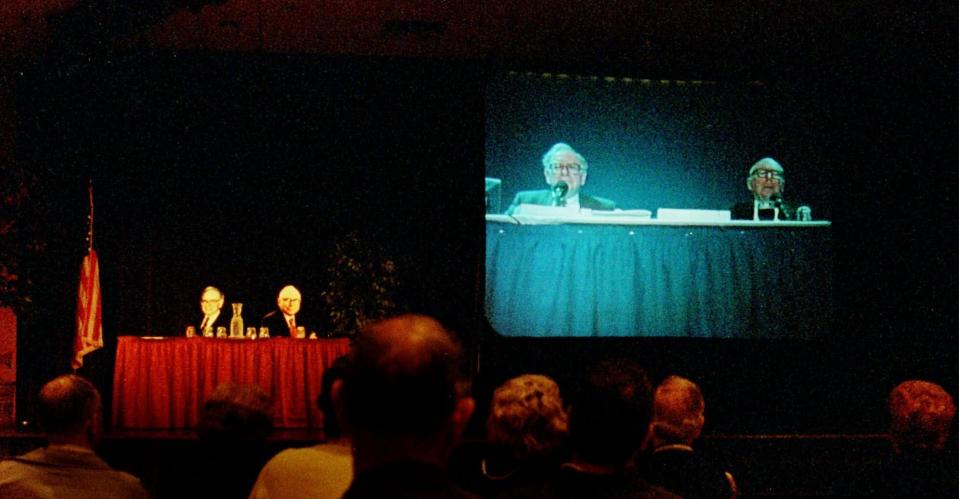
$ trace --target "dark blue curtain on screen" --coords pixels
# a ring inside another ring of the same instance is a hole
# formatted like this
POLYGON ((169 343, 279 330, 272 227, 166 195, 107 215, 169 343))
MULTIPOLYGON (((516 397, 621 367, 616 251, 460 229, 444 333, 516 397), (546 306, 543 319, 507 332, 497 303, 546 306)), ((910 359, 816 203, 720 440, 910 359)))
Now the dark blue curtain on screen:
POLYGON ((832 298, 831 239, 828 228, 643 227, 580 225, 534 226, 488 223, 486 239, 486 310, 493 328, 505 336, 575 337, 590 336, 673 336, 715 338, 818 338, 828 331, 832 298))

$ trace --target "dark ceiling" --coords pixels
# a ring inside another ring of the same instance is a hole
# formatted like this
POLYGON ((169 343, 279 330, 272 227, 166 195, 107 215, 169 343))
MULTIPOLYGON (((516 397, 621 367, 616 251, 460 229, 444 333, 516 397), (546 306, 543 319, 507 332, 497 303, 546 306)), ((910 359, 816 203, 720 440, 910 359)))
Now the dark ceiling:
POLYGON ((939 64, 949 47, 958 8, 952 1, 923 2, 921 11, 907 3, 811 1, 791 2, 653 0, 589 2, 558 0, 417 1, 413 0, 227 0, 7 0, 0 10, 0 57, 10 58, 40 52, 59 45, 73 49, 124 46, 149 48, 303 54, 419 57, 464 59, 501 64, 560 69, 640 73, 645 75, 761 78, 833 75, 859 69, 880 67, 917 57, 939 64))

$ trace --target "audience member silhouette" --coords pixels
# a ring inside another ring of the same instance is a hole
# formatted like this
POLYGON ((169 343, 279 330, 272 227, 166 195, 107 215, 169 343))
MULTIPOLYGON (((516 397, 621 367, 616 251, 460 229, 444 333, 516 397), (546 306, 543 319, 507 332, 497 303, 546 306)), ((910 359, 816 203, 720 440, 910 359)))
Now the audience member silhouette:
POLYGON ((472 497, 452 483, 446 471, 450 450, 458 440, 474 409, 474 403, 467 393, 461 348, 451 335, 435 319, 417 315, 403 315, 371 324, 360 333, 352 350, 346 373, 342 382, 334 384, 334 400, 345 421, 353 442, 354 479, 344 498, 472 497))
POLYGON ((920 380, 908 380, 896 386, 889 395, 890 428, 889 434, 893 447, 893 452, 884 465, 878 480, 881 488, 876 495, 888 497, 916 497, 931 498, 959 497, 959 476, 955 456, 945 451, 945 443, 949 437, 956 410, 952 397, 938 384, 920 380))
POLYGON ((647 431, 651 416, 652 390, 647 374, 637 363, 626 359, 605 360, 590 369, 585 385, 575 392, 569 414, 570 424, 569 432, 572 454, 571 460, 562 464, 558 472, 535 497, 558 498, 641 498, 678 497, 662 488, 652 486, 642 478, 632 465, 632 456, 639 450, 647 431))
POLYGON ((346 368, 347 357, 339 357, 323 374, 321 385, 321 393, 317 402, 323 416, 323 427, 327 442, 310 447, 284 450, 273 457, 261 470, 250 494, 250 499, 276 499, 280 498, 299 499, 321 498, 338 499, 346 492, 353 477, 353 471, 350 441, 344 437, 336 418, 332 405, 331 391, 334 383, 342 378, 346 368))
POLYGON ((174 476, 163 477, 158 495, 174 497, 205 497, 244 498, 248 496, 259 471, 269 458, 265 439, 273 430, 272 423, 271 399, 258 385, 225 383, 218 386, 205 402, 198 430, 199 439, 196 451, 185 457, 183 463, 174 476))
POLYGON ((536 374, 525 374, 506 381, 494 391, 486 424, 486 440, 479 450, 454 454, 454 464, 462 476, 457 476, 465 486, 486 497, 506 495, 517 489, 539 487, 567 456, 568 419, 558 384, 547 376, 536 374), (460 463, 456 456, 463 454, 473 458, 460 463))
POLYGON ((76 375, 64 375, 51 380, 41 390, 39 396, 38 418, 40 426, 47 436, 48 445, 17 457, 0 461, 0 498, 40 498, 59 497, 76 499, 145 498, 149 496, 139 480, 130 474, 111 469, 93 450, 98 445, 102 429, 102 404, 100 394, 88 380, 76 375))
POLYGON ((699 386, 690 380, 677 376, 668 376, 654 391, 653 417, 649 430, 646 453, 640 457, 640 467, 645 477, 652 483, 663 487, 686 498, 709 498, 734 497, 737 492, 733 477, 717 463, 692 448, 693 443, 701 434, 705 421, 704 410, 706 405, 699 386))

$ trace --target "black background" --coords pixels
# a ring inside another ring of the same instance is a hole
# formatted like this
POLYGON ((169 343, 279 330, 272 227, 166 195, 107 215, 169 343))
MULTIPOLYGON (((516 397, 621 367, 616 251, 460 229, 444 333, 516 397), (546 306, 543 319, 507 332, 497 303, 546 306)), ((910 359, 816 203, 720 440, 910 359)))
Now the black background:
POLYGON ((654 62, 609 57, 587 61, 393 59, 110 49, 89 54, 58 50, 27 64, 11 80, 17 108, 17 161, 37 174, 32 217, 48 245, 40 257, 27 265, 34 301, 18 325, 18 405, 22 419, 42 381, 68 370, 73 333, 77 275, 85 247, 88 178, 96 190, 96 246, 100 254, 106 348, 88 356, 85 371, 109 395, 116 335, 176 335, 197 315, 201 287, 215 282, 231 301, 244 301, 247 321, 271 309, 278 287, 292 281, 304 290, 304 311, 322 317, 317 296, 335 239, 353 230, 403 262, 404 299, 412 309, 436 315, 458 331, 469 344, 476 375, 476 392, 482 406, 492 386, 515 373, 540 370, 568 383, 583 363, 613 353, 637 356, 656 378, 674 372, 700 380, 707 398, 709 432, 869 432, 882 430, 884 395, 899 380, 920 376, 956 388, 955 217, 956 57, 933 14, 905 23, 894 15, 863 21, 853 32, 830 31, 831 37, 792 51, 786 39, 761 54, 741 48, 722 60, 685 60, 679 47, 654 62), (485 88, 491 76, 510 69, 661 78, 786 81, 820 95, 841 138, 823 137, 832 164, 836 307, 832 339, 811 343, 661 340, 551 341, 504 340, 487 330, 481 311, 483 201, 478 186, 484 171, 485 88))

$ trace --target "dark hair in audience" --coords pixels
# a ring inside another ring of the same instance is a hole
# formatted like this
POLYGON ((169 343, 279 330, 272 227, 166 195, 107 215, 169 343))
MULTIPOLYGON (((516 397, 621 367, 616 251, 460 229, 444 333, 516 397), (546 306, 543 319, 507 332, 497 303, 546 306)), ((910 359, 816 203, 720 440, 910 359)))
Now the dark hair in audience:
POLYGON ((614 359, 600 362, 589 371, 587 382, 575 395, 570 412, 570 438, 574 453, 587 462, 605 465, 623 465, 640 446, 647 431, 651 416, 652 386, 645 370, 630 359, 614 359))
POLYGON ((956 410, 952 397, 940 386, 934 383, 920 380, 909 380, 898 385, 891 392, 889 398, 889 408, 891 417, 890 434, 894 444, 898 450, 914 448, 942 449, 949 435, 956 410))
POLYGON ((99 393, 91 382, 77 375, 67 374, 56 378, 47 383, 41 390, 39 395, 38 420, 40 427, 45 432, 53 434, 67 434, 81 431, 84 423, 99 409, 100 399, 99 393))
POLYGON ((463 373, 463 358, 461 348, 448 331, 436 320, 425 316, 405 315, 370 324, 361 331, 353 347, 342 390, 346 414, 351 426, 386 435, 410 434, 427 437, 441 429, 453 410, 458 399, 467 393, 463 373))
POLYGON ((321 391, 317 399, 317 406, 323 414, 323 429, 324 433, 327 438, 339 438, 343 433, 336 415, 332 400, 332 386, 338 380, 343 379, 349 361, 349 357, 345 355, 336 359, 323 373, 321 381, 321 391))
POLYGON ((271 401, 268 395, 257 385, 225 383, 218 386, 205 402, 203 415, 200 422, 199 429, 201 438, 220 439, 264 439, 272 430, 271 401))

